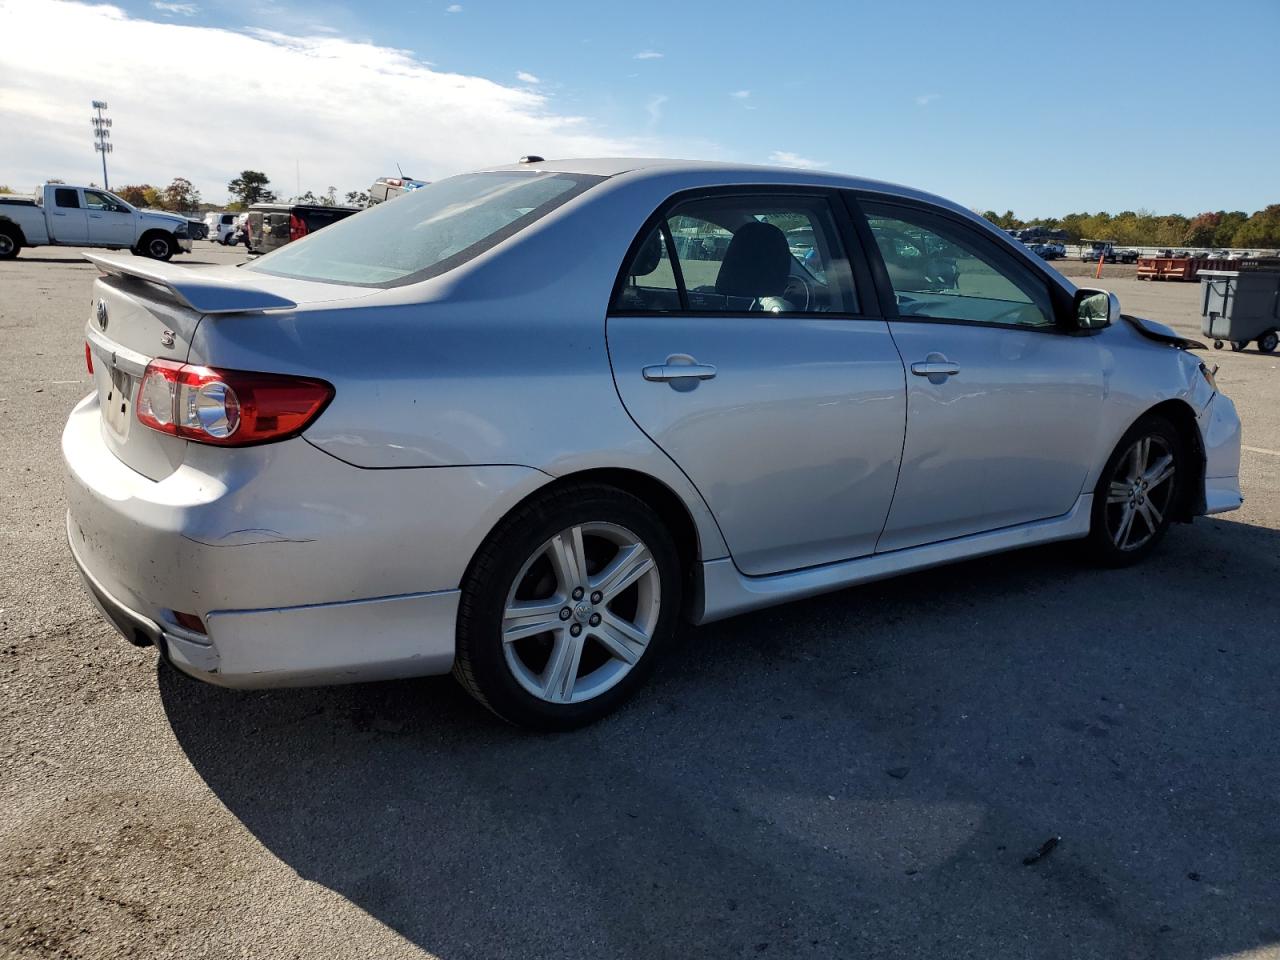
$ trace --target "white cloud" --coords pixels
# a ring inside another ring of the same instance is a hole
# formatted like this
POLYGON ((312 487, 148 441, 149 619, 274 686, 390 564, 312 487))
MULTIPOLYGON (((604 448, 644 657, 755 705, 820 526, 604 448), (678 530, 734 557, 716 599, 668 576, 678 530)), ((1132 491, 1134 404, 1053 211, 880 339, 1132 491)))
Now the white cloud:
POLYGON ((812 160, 790 151, 774 151, 769 156, 769 162, 776 165, 792 167, 803 169, 818 169, 828 166, 828 162, 812 160))
POLYGON ((730 96, 735 99, 744 100, 748 99, 751 95, 751 91, 746 89, 730 92, 730 96))
POLYGON ((927 93, 915 96, 915 103, 919 106, 924 107, 941 98, 941 94, 935 93, 927 93))
POLYGON ((651 128, 657 125, 662 119, 664 112, 664 105, 670 98, 666 95, 653 95, 647 102, 645 108, 649 118, 649 124, 651 128))
POLYGON ((449 14, 456 14, 462 12, 463 8, 461 4, 453 3, 445 8, 445 12, 449 14))
POLYGON ((0 37, 57 37, 58 56, 50 59, 46 44, 6 44, 0 100, 0 131, 23 130, 22 149, 5 157, 4 181, 26 190, 52 176, 79 182, 100 181, 102 172, 87 131, 90 99, 109 100, 115 150, 109 157, 111 184, 166 183, 175 176, 189 177, 209 201, 222 201, 227 182, 245 168, 265 171, 282 193, 296 193, 295 162, 301 167, 301 189, 363 189, 400 163, 409 175, 431 179, 536 153, 546 156, 610 156, 715 153, 714 144, 665 146, 650 139, 602 135, 586 118, 557 111, 549 97, 533 89, 435 69, 405 51, 329 36, 237 31, 132 18, 116 6, 49 0, 0 0, 0 37), (185 63, 255 63, 254 71, 208 71, 179 90, 156 92, 152 75, 138 69, 140 51, 181 50, 185 63))
POLYGON ((635 54, 633 59, 640 60, 662 59, 665 55, 660 52, 652 50, 644 50, 635 54))
POLYGON ((192 16, 199 12, 199 8, 197 4, 188 2, 165 2, 165 0, 154 0, 152 6, 156 9, 169 14, 181 14, 185 16, 192 16))
POLYGON ((522 83, 535 85, 541 83, 540 78, 532 74, 525 71, 517 71, 516 78, 522 83))

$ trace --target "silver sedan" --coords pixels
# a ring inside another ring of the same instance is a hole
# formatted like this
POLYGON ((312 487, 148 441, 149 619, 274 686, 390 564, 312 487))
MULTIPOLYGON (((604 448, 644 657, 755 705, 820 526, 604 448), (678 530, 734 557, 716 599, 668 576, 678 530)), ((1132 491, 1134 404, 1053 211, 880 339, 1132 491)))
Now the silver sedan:
POLYGON ((1165 326, 1121 315, 1115 296, 1071 284, 997 229, 955 204, 908 188, 823 173, 672 161, 535 161, 440 180, 237 268, 199 269, 100 255, 85 355, 97 388, 75 408, 64 431, 70 547, 91 594, 122 634, 190 675, 231 687, 324 683, 452 672, 477 699, 511 723, 566 729, 607 713, 641 685, 681 619, 698 623, 911 570, 1050 541, 1081 539, 1103 565, 1133 563, 1155 548, 1172 523, 1240 506, 1237 412, 1186 342, 1165 326))

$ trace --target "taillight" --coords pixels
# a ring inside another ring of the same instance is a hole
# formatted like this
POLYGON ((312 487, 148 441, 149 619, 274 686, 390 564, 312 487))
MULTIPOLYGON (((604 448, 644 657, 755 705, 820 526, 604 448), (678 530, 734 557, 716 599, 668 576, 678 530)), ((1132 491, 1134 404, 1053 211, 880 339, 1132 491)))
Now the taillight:
POLYGON ((201 443, 228 446, 242 446, 279 440, 296 435, 315 419, 335 394, 332 385, 317 379, 274 374, 219 369, 156 359, 147 366, 139 386, 136 407, 138 421, 157 431, 201 443))
POLYGON ((91 349, 89 344, 86 340, 85 345, 85 360, 88 373, 92 376, 94 372, 91 349))
POLYGON ((308 229, 304 220, 295 214, 290 214, 290 240, 294 241, 303 237, 308 233, 308 229))

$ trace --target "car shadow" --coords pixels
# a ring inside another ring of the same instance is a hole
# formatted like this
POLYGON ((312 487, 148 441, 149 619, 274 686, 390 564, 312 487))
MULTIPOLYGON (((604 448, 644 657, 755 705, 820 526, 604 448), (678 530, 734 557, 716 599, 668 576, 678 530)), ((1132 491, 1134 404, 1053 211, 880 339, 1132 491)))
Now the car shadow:
POLYGON ((985 956, 1211 957, 1280 942, 1280 823, 1276 818, 1280 652, 1276 632, 1280 534, 1261 527, 1210 518, 1177 530, 1145 565, 1111 572, 1088 568, 1062 548, 1040 548, 924 572, 686 631, 649 686, 621 713, 590 729, 558 737, 525 734, 496 722, 446 678, 326 689, 233 692, 202 685, 162 667, 158 685, 171 726, 195 769, 259 842, 301 875, 334 891, 439 957, 985 956))
POLYGON ((84 258, 79 256, 67 257, 29 256, 20 252, 18 256, 8 261, 0 261, 0 264, 4 262, 21 264, 22 263, 46 263, 69 264, 89 264, 84 258))

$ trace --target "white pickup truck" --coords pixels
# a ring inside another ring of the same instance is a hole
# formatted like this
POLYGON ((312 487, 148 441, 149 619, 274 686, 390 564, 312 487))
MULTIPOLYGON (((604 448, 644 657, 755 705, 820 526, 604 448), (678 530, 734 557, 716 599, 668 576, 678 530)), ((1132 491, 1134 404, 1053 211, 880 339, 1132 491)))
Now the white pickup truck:
POLYGON ((167 261, 176 253, 192 251, 187 219, 178 215, 140 210, 103 189, 47 183, 36 197, 0 194, 0 260, 14 258, 23 246, 55 245, 117 249, 130 249, 133 253, 167 261))

